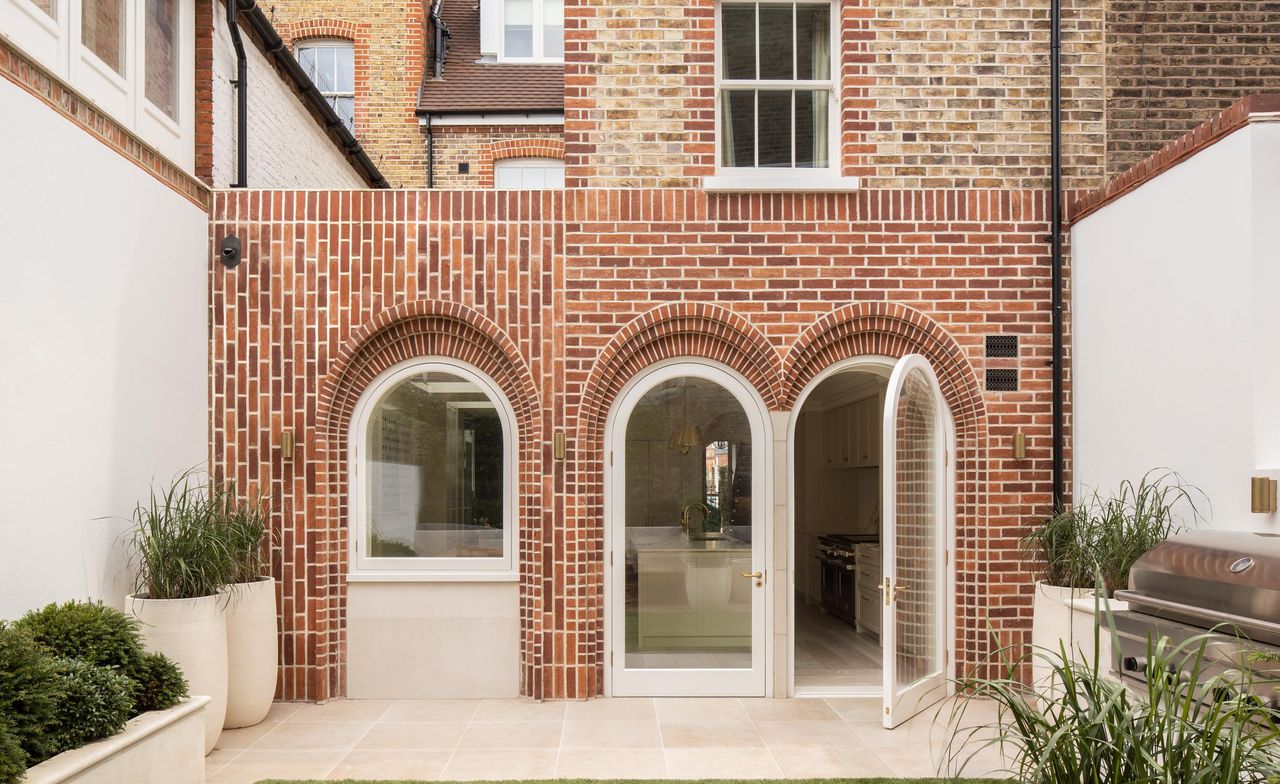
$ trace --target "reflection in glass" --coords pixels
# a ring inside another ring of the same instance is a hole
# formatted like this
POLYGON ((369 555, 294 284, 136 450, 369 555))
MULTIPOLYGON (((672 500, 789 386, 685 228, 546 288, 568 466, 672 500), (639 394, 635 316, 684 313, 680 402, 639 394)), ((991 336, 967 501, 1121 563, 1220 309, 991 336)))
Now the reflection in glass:
POLYGON ((625 567, 626 667, 631 668, 749 668, 751 664, 753 581, 740 573, 752 571, 752 446, 749 419, 736 397, 712 381, 685 376, 658 385, 644 394, 627 421, 625 455, 625 567))
POLYGON ((504 57, 528 58, 533 56, 533 0, 505 0, 503 21, 504 27, 504 57))
POLYGON ((372 558, 452 557, 502 557, 504 516, 504 432, 495 404, 477 384, 444 372, 424 372, 399 382, 376 402, 367 425, 368 514, 367 551, 372 558))
POLYGON ((81 39, 84 46, 94 53, 99 59, 121 75, 125 75, 125 0, 82 0, 81 12, 81 39))
POLYGON ((178 9, 177 0, 146 0, 144 44, 145 64, 145 95, 150 102, 172 119, 178 119, 178 68, 177 37, 178 9))
POLYGON ((912 369, 905 379, 896 412, 896 513, 895 517, 896 581, 904 587, 895 598, 895 645, 896 684, 898 691, 940 670, 939 643, 941 616, 936 601, 935 582, 943 572, 938 557, 938 530, 941 511, 940 438, 938 407, 932 386, 926 374, 918 369, 912 369))

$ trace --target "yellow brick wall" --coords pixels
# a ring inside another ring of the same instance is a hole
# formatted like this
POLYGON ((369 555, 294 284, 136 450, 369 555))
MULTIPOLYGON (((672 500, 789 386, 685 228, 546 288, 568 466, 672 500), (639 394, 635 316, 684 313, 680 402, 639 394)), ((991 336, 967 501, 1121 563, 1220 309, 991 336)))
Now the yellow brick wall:
POLYGON ((491 188, 493 184, 492 166, 496 146, 500 157, 526 157, 526 153, 507 148, 519 140, 552 140, 552 145, 543 145, 547 154, 560 153, 552 157, 563 157, 563 132, 561 126, 531 125, 527 126, 446 126, 433 128, 435 169, 434 187, 441 189, 462 189, 491 188), (465 173, 459 172, 459 164, 466 164, 469 171, 465 173))

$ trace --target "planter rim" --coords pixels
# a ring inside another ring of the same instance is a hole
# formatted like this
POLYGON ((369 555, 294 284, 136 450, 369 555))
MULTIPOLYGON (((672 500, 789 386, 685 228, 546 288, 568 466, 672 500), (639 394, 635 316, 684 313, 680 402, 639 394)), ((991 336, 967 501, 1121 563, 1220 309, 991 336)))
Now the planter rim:
POLYGON ((216 593, 197 597, 193 597, 178 599, 156 599, 130 593, 125 596, 126 602, 155 603, 188 603, 195 604, 211 600, 217 601, 222 598, 220 593, 216 593))
POLYGON ((42 784, 46 782, 58 782, 89 769, 114 756, 123 750, 194 713, 202 712, 211 701, 209 696, 197 695, 190 697, 171 709, 144 713, 130 720, 124 730, 114 735, 62 753, 28 769, 24 784, 42 784))
POLYGON ((276 579, 272 576, 266 576, 250 581, 246 581, 226 584, 219 589, 219 593, 224 593, 243 586, 258 586, 264 583, 274 583, 276 579))

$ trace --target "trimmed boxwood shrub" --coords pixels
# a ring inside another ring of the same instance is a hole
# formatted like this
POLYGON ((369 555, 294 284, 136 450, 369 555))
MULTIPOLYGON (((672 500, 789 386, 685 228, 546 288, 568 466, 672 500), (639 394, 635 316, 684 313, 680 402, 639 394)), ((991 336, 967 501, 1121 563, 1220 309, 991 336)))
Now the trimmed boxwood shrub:
POLYGON ((58 726, 58 708, 63 688, 63 679, 59 674, 54 662, 30 636, 8 624, 0 621, 0 717, 6 717, 11 731, 28 759, 28 764, 35 764, 58 752, 53 736, 58 726))
POLYGON ((11 727, 2 715, 0 717, 0 784, 16 784, 23 779, 27 766, 27 757, 11 727))
POLYGON ((172 708, 188 695, 188 685, 180 669, 172 660, 159 653, 150 653, 144 655, 134 676, 138 688, 135 707, 135 713, 172 708))
POLYGON ((97 666, 84 660, 70 659, 57 659, 55 666, 62 683, 53 740, 58 753, 79 747, 89 742, 119 733, 132 714, 137 686, 132 679, 113 668, 97 666))
POLYGON ((50 604, 42 609, 29 612, 14 624, 56 657, 79 660, 102 667, 114 667, 127 674, 138 667, 144 653, 137 620, 100 602, 71 601, 61 604, 50 604))

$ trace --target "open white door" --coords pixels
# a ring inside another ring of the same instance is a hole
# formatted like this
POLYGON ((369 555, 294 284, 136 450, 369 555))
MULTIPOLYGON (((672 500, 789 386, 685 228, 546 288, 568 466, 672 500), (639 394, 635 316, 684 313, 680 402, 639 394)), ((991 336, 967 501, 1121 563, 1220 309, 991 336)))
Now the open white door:
POLYGON ((951 417, 932 367, 924 357, 914 354, 903 357, 895 366, 887 388, 883 425, 882 492, 883 615, 881 636, 884 660, 884 726, 894 727, 950 693, 951 683, 947 675, 952 611, 949 554, 952 525, 953 474, 950 457, 953 450, 951 417))

